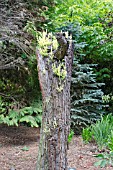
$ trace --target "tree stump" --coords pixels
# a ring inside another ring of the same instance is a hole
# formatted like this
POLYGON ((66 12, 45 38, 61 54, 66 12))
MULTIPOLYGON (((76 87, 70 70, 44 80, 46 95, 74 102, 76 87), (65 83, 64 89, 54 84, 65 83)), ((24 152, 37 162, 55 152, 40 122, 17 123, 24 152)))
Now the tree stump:
MULTIPOLYGON (((70 95, 71 75, 72 69, 73 53, 74 49, 72 41, 69 36, 66 39, 65 34, 60 33, 56 38, 58 43, 58 46, 56 50, 49 50, 50 46, 54 46, 52 44, 48 47, 47 51, 52 51, 52 57, 49 56, 51 52, 48 52, 48 57, 47 55, 45 56, 41 55, 41 49, 37 50, 36 55, 37 53, 38 70, 39 80, 42 94, 43 104, 42 127, 41 125, 40 140, 39 149, 38 151, 37 170, 67 170, 67 153, 68 143, 67 141, 70 129, 70 95), (61 40, 66 42, 62 43, 61 44, 61 40), (67 43, 67 47, 66 49, 66 45, 67 43), (64 49, 65 47, 65 51, 64 53, 64 49), (65 56, 60 56, 63 55, 65 56)), ((46 39, 47 35, 46 35, 45 40, 46 42, 46 39)))

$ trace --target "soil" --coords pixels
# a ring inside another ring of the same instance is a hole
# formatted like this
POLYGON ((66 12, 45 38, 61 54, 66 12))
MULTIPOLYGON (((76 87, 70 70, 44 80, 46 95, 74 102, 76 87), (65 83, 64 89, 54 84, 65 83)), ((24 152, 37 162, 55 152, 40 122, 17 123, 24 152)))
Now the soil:
MULTIPOLYGON (((35 170, 36 168, 36 164, 38 151, 39 137, 40 137, 39 132, 39 128, 33 128, 24 126, 14 127, 9 127, 5 125, 0 125, 0 170, 35 170)), ((93 156, 98 153, 97 151, 97 147, 94 143, 86 144, 83 143, 81 136, 74 136, 69 146, 68 155, 68 167, 75 168, 76 168, 76 170, 113 170, 113 167, 109 166, 103 168, 96 167, 95 168, 94 163, 99 160, 93 156)))

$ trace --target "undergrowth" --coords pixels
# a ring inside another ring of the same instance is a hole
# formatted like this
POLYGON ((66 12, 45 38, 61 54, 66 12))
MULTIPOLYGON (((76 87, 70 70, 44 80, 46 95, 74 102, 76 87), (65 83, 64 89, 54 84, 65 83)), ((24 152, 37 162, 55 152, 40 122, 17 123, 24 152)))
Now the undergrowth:
POLYGON ((88 127, 83 129, 82 134, 83 141, 87 143, 92 141, 96 142, 97 146, 98 146, 99 150, 103 150, 106 151, 100 154, 97 154, 96 157, 99 158, 99 161, 95 162, 95 164, 93 165, 97 166, 104 167, 109 164, 113 166, 113 115, 111 114, 107 114, 109 115, 101 116, 101 119, 99 120, 94 124, 92 124, 92 125, 88 127))
POLYGON ((32 127, 37 127, 41 125, 42 113, 41 101, 39 101, 35 103, 31 104, 32 105, 28 107, 24 107, 20 109, 15 108, 11 108, 11 103, 9 104, 8 102, 4 102, 1 97, 0 100, 0 123, 7 124, 8 126, 12 126, 14 125, 18 126, 20 124, 25 124, 32 127))

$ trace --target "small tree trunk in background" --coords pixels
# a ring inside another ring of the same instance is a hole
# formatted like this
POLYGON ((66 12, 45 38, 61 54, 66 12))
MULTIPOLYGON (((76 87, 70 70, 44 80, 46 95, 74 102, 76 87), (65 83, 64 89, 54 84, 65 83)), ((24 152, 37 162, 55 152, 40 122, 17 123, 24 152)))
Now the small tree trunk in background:
POLYGON ((53 68, 53 65, 58 68, 60 64, 60 72, 62 69, 61 60, 56 59, 50 60, 49 57, 42 57, 39 52, 40 51, 37 51, 38 71, 40 84, 43 100, 43 110, 42 123, 40 135, 40 141, 38 153, 37 170, 67 170, 67 144, 68 146, 67 140, 70 129, 70 93, 71 75, 73 56, 73 45, 72 41, 70 41, 66 52, 66 56, 64 56, 63 65, 65 66, 66 70, 66 76, 64 80, 63 80, 62 76, 59 76, 55 74, 55 68, 53 68))

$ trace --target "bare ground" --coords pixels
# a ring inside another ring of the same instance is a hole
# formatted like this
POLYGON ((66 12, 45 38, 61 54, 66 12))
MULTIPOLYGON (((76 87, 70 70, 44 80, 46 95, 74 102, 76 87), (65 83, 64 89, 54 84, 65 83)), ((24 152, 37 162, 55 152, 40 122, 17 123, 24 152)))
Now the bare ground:
MULTIPOLYGON (((39 135, 39 130, 38 128, 34 128, 22 126, 16 127, 9 127, 5 125, 0 125, 0 170, 14 170, 12 169, 19 170, 35 170, 38 151, 39 135), (24 150, 22 149, 25 148, 24 150)), ((81 136, 75 136, 70 144, 68 152, 68 166, 76 168, 76 170, 113 170, 113 167, 107 167, 103 168, 95 167, 93 163, 99 160, 93 156, 97 153, 97 146, 94 144, 87 144, 87 145, 83 143, 81 136)))

